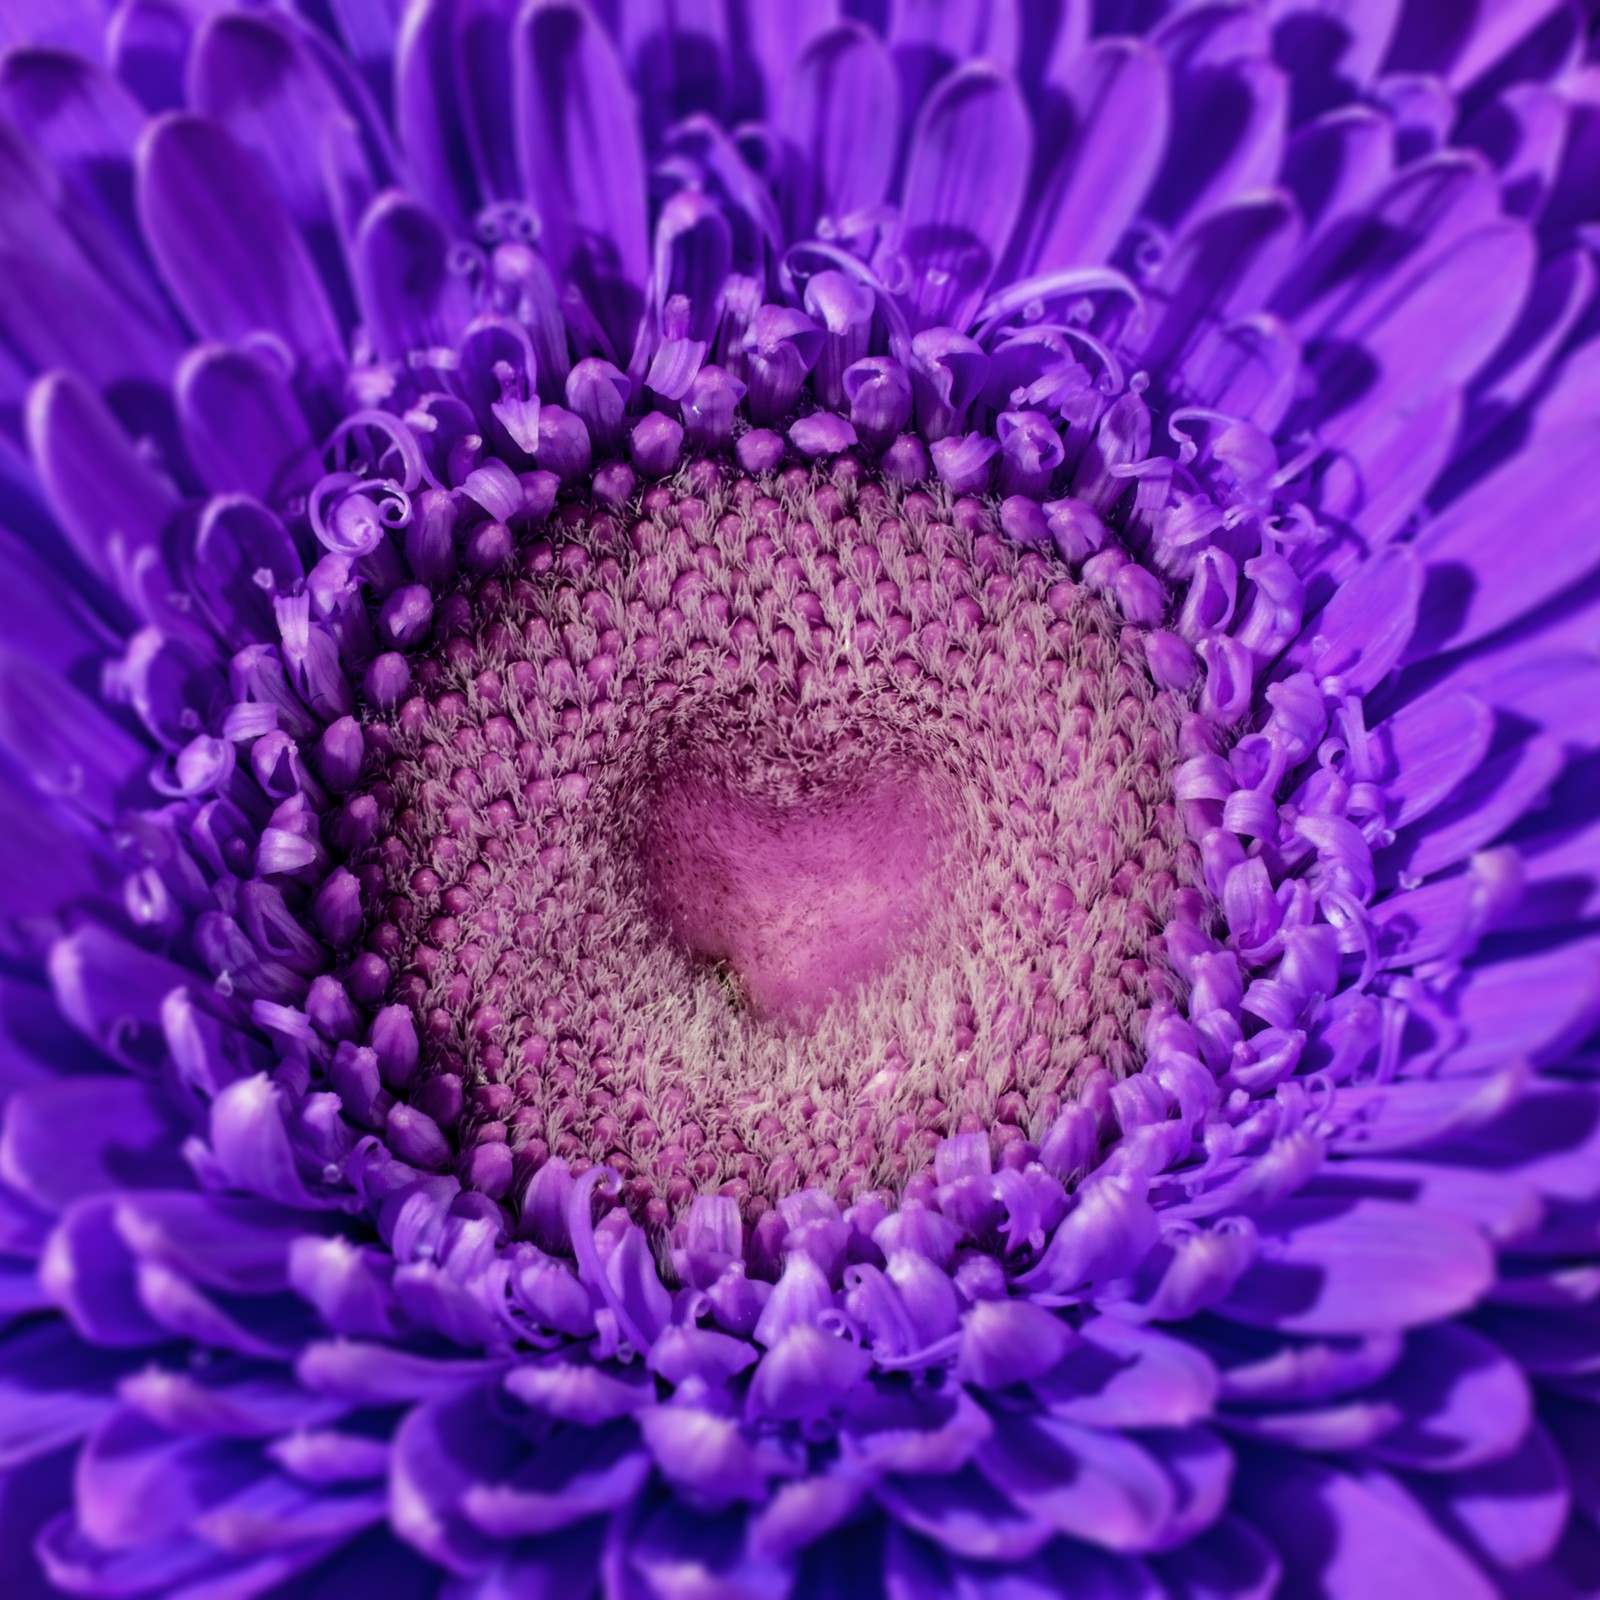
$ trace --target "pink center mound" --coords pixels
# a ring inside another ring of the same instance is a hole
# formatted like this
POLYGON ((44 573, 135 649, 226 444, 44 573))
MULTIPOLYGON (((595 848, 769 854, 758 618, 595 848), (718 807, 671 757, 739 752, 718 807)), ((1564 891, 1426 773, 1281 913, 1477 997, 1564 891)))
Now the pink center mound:
POLYGON ((647 813, 641 859, 651 900, 676 939, 688 950, 725 968, 734 1002, 747 1004, 756 1017, 805 1024, 887 965, 899 942, 926 919, 931 882, 944 846, 944 828, 921 774, 893 766, 875 772, 867 749, 845 750, 845 770, 829 779, 806 778, 795 795, 773 798, 773 758, 732 763, 713 741, 655 780, 647 813))

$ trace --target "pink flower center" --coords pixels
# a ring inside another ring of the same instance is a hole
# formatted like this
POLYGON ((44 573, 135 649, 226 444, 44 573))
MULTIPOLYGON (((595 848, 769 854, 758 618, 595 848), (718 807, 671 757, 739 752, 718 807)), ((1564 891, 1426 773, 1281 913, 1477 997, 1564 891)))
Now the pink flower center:
POLYGON ((412 696, 368 733, 385 760, 371 784, 384 829, 365 877, 380 886, 367 940, 396 973, 394 997, 414 1008, 433 1076, 456 1075, 467 1095, 461 1140, 505 1140, 527 1172, 552 1155, 619 1169, 635 1212, 664 1223, 698 1190, 735 1193, 751 1212, 811 1184, 841 1195, 905 1188, 946 1135, 983 1129, 1017 1158, 1087 1081, 1133 1071, 1145 1012, 1171 989, 1159 937, 1188 866, 1169 790, 1179 709, 1149 683, 1138 638, 1048 557, 1009 545, 980 504, 795 471, 779 481, 680 479, 621 512, 569 505, 499 573, 440 601, 431 651, 417 662, 412 696))

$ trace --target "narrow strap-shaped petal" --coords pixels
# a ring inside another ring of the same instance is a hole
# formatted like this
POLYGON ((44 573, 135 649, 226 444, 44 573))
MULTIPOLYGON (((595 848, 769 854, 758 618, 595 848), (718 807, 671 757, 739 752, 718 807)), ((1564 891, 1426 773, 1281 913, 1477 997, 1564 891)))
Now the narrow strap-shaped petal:
POLYGON ((637 328, 649 263, 643 158, 634 99, 612 45, 594 19, 572 0, 534 0, 522 14, 513 46, 519 149, 525 191, 533 198, 544 226, 544 247, 553 264, 579 288, 609 338, 619 365, 626 365, 637 328))
POLYGON ((1405 7, 1386 64, 1390 72, 1437 74, 1454 87, 1471 82, 1562 7, 1561 0, 1532 0, 1526 4, 1506 7, 1489 3, 1458 5, 1452 0, 1413 0, 1405 7))
POLYGON ((419 0, 407 7, 396 45, 394 120, 415 184, 428 203, 459 230, 465 230, 481 204, 456 70, 454 27, 456 0, 419 0))
POLYGON ((1487 754, 1495 723, 1489 708, 1475 697, 1461 692, 1431 695, 1411 704, 1374 730, 1373 739, 1385 762, 1384 787, 1391 800, 1390 824, 1397 827, 1423 816, 1447 797, 1487 754))
POLYGON ((73 1077, 25 1090, 7 1100, 0 1135, 0 1171, 7 1182, 49 1211, 60 1211, 76 1199, 91 1194, 183 1183, 189 1174, 178 1147, 190 1128, 162 1092, 132 1078, 73 1077), (74 1130, 70 1142, 60 1138, 64 1126, 74 1130))
POLYGON ((1354 302, 1388 282, 1392 273, 1409 259, 1414 267, 1447 251, 1465 234, 1495 221, 1499 214, 1498 186, 1488 164, 1474 152, 1446 151, 1405 168, 1362 210, 1352 212, 1308 249, 1273 297, 1273 309, 1288 318, 1302 336, 1310 336, 1354 302))
POLYGON ((0 111, 21 131, 58 176, 84 214, 96 220, 95 238, 87 241, 92 257, 97 244, 110 247, 103 260, 109 276, 128 297, 148 304, 153 315, 171 323, 155 289, 154 275, 140 236, 133 203, 133 154, 143 121, 141 108, 118 82, 87 60, 54 49, 18 50, 0 61, 0 111))
POLYGON ((653 144, 669 125, 699 111, 723 121, 730 92, 732 65, 725 0, 620 0, 618 27, 619 47, 632 79, 640 88, 643 129, 647 143, 653 144))
POLYGON ((1177 228, 1274 180, 1281 163, 1288 113, 1288 81, 1282 70, 1270 60, 1247 58, 1222 63, 1191 66, 1175 73, 1172 91, 1172 127, 1165 162, 1148 199, 1150 213, 1168 228, 1177 228))
POLYGON ((1419 536, 1415 545, 1443 602, 1427 611, 1409 653, 1411 660, 1481 639, 1569 587, 1600 561, 1600 554, 1584 534, 1600 479, 1600 416, 1589 422, 1576 422, 1536 437, 1522 452, 1444 509, 1419 536), (1507 526, 1518 528, 1517 540, 1505 540, 1507 526))
POLYGON ((1217 211, 1186 233, 1147 287, 1150 302, 1149 329, 1140 348, 1140 359, 1159 371, 1178 361, 1209 325, 1226 322, 1247 311, 1258 309, 1265 293, 1278 281, 1294 254, 1300 231, 1299 218, 1288 195, 1270 192, 1217 211))
POLYGON ((308 484, 317 467, 308 425, 279 362, 268 351, 205 344, 190 352, 180 368, 174 385, 178 414, 191 462, 209 487, 219 493, 237 492, 275 501, 308 484))
POLYGON ((770 5, 758 0, 733 0, 733 8, 743 32, 744 47, 755 67, 761 92, 759 99, 736 83, 735 99, 745 105, 749 113, 775 124, 785 100, 786 85, 814 41, 840 23, 841 0, 818 0, 802 5, 770 5))
POLYGON ((0 569, 5 575, 7 603, 0 615, 0 639, 14 650, 86 688, 97 684, 101 664, 112 652, 116 637, 87 605, 81 592, 41 559, 35 550, 0 526, 0 569))
POLYGON ((381 183, 390 168, 379 123, 354 79, 344 81, 345 94, 313 50, 311 37, 289 17, 231 12, 214 15, 197 36, 189 67, 190 106, 223 126, 253 159, 300 230, 324 284, 342 312, 348 315, 350 300, 340 242, 326 182, 324 152, 333 123, 349 120, 364 133, 368 163, 381 183))
POLYGON ((890 9, 887 36, 901 90, 901 112, 908 122, 917 115, 939 83, 962 64, 983 60, 1010 76, 1016 74, 1020 27, 1015 0, 895 0, 890 9))
POLYGON ((924 108, 912 136, 896 252, 903 258, 904 290, 913 331, 937 325, 965 326, 979 303, 1020 215, 1031 154, 1031 124, 1019 90, 1011 79, 982 63, 957 70, 940 85, 924 108))
POLYGON ((192 584, 197 598, 215 630, 233 647, 242 648, 271 636, 276 624, 272 603, 274 593, 288 593, 305 577, 298 550, 283 523, 259 501, 240 493, 213 498, 200 516, 195 538, 192 584))
POLYGON ((450 267, 450 242, 443 227, 429 210, 401 191, 394 190, 377 197, 362 220, 354 249, 357 288, 363 314, 378 355, 386 361, 403 362, 414 351, 453 347, 472 315, 472 298, 466 280, 450 267))
POLYGON ((1448 1594, 1455 1600, 1493 1600, 1495 1590, 1481 1572, 1427 1517, 1402 1500, 1302 1455, 1246 1449, 1241 1454, 1237 1487, 1240 1508, 1279 1551, 1287 1583, 1286 1592, 1327 1595, 1328 1600, 1354 1600, 1377 1593, 1448 1594))
POLYGON ((1307 1334, 1348 1334, 1409 1327, 1462 1311, 1482 1296, 1494 1278, 1494 1255, 1484 1238, 1469 1222, 1445 1212, 1429 1212, 1379 1199, 1298 1198, 1284 1202, 1256 1219, 1262 1235, 1262 1252, 1216 1311, 1248 1324, 1307 1334))
POLYGON ((56 372, 38 381, 29 397, 26 416, 28 438, 35 464, 54 513, 74 550, 86 567, 115 593, 131 598, 137 587, 132 580, 141 553, 160 549, 166 527, 178 508, 178 498, 170 486, 146 465, 99 397, 79 376, 56 372))
POLYGON ((450 54, 455 64, 457 104, 481 202, 520 201, 525 197, 518 170, 511 47, 518 0, 455 0, 453 20, 454 44, 450 54))
POLYGON ((806 49, 787 79, 779 125, 790 150, 783 182, 784 209, 790 237, 807 238, 819 217, 839 219, 880 202, 887 190, 894 160, 898 122, 898 90, 890 58, 879 40, 864 28, 851 24, 825 32, 806 49))
POLYGON ((1050 121, 1041 126, 1036 192, 1030 197, 1031 240, 1022 255, 1022 273, 1047 272, 1105 261, 1136 214, 1161 164, 1170 124, 1168 72, 1160 54, 1139 40, 1112 39, 1098 42, 1071 64, 1064 82, 1051 86, 1065 103, 1056 119, 1068 123, 1054 137, 1050 121))
POLYGON ((34 372, 60 366, 81 373, 98 386, 124 379, 165 380, 181 349, 181 340, 170 313, 147 281, 145 267, 92 215, 74 216, 80 207, 72 194, 9 124, 0 120, 0 328, 24 372, 34 372), (89 248, 98 236, 101 249, 89 248))
POLYGON ((257 168, 222 127, 199 116, 177 114, 158 119, 146 133, 139 156, 139 208, 149 244, 170 289, 199 333, 232 344, 264 329, 277 335, 302 359, 313 383, 334 380, 344 359, 338 326, 307 247, 257 168))
POLYGON ((1286 146, 1280 179, 1295 195, 1306 221, 1308 246, 1328 228, 1372 200, 1394 173, 1394 131, 1388 117, 1365 106, 1343 106, 1297 129, 1286 146))
POLYGON ((1476 373, 1516 323, 1533 276, 1537 252, 1532 234, 1522 223, 1505 221, 1465 237, 1452 251, 1399 280, 1392 290, 1362 302, 1356 316, 1329 324, 1318 332, 1330 345, 1311 360, 1319 391, 1310 406, 1320 439, 1337 445, 1374 415, 1391 410, 1408 394, 1424 384, 1464 384, 1476 373))

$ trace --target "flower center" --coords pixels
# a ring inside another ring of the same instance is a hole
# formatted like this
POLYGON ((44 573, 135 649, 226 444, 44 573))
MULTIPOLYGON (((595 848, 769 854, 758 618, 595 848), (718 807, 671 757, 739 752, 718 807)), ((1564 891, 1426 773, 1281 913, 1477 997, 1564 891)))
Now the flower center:
POLYGON ((369 727, 381 837, 364 869, 377 894, 367 940, 395 972, 394 997, 414 1009, 434 1081, 429 1104, 462 1100, 436 1083, 455 1078, 466 1092, 459 1139, 507 1143, 525 1172, 552 1156, 619 1169, 635 1211, 664 1223, 698 1190, 735 1193, 753 1213, 798 1187, 900 1191, 924 1169, 941 1137, 985 1128, 1019 1159, 1087 1077, 1133 1071, 1144 1012, 1169 987, 1160 942, 1180 868, 1180 830, 1170 798, 1178 709, 1148 681, 1137 639, 1050 559, 1004 540, 984 506, 862 481, 850 470, 725 481, 698 467, 622 508, 573 504, 521 539, 469 529, 467 548, 504 546, 504 566, 441 600, 408 697, 369 727))

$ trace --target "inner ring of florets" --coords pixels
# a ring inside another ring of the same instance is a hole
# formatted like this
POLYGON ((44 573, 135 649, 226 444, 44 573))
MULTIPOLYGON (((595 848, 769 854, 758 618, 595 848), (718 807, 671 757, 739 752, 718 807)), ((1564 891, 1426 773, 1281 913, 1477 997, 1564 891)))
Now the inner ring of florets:
POLYGON ((571 503, 531 537, 490 524, 467 535, 497 568, 437 602, 431 646, 367 730, 377 842, 356 865, 366 892, 369 946, 395 973, 392 998, 414 1011, 429 1073, 413 1098, 447 1113, 469 1172, 493 1192, 552 1157, 613 1167, 637 1212, 664 1223, 697 1192, 729 1192, 755 1210, 798 1188, 903 1191, 947 1135, 984 1130, 1019 1158, 1086 1082, 1135 1070, 1144 1015, 1171 991, 1160 939, 1186 866, 1171 792, 1178 710, 1149 680, 1138 635, 1044 554, 1016 549, 980 504, 863 481, 846 467, 829 478, 801 469, 759 480, 694 469, 621 508, 571 503))

